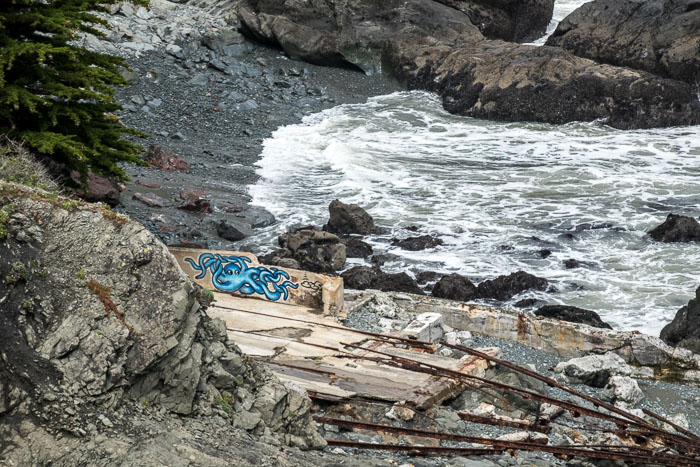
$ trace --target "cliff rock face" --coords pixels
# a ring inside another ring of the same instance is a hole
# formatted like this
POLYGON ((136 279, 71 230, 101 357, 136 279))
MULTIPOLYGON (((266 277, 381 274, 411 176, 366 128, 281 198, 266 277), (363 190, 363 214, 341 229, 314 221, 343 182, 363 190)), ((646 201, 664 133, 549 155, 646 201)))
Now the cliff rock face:
POLYGON ((559 46, 576 55, 601 62, 648 71, 661 76, 691 83, 700 83, 700 3, 696 0, 595 0, 582 6, 562 21, 546 45, 559 46))
MULTIPOLYGON (((497 32, 475 15, 475 11, 489 11, 492 19, 499 10, 531 32, 539 28, 528 12, 538 2, 518 2, 519 8, 506 0, 490 3, 488 7, 477 1, 456 0, 362 1, 308 1, 240 0, 235 7, 244 34, 279 47, 292 56, 323 65, 354 67, 370 72, 381 70, 391 73, 410 88, 432 91, 442 96, 446 110, 459 115, 505 121, 533 121, 555 123, 603 119, 612 126, 624 129, 690 125, 700 123, 700 105, 692 85, 683 81, 663 78, 647 72, 603 64, 573 55, 557 47, 536 47, 488 38, 516 39, 528 34, 497 32)), ((503 27, 505 20, 492 23, 503 27)))
POLYGON ((97 205, 85 204, 15 185, 0 184, 0 405, 0 456, 21 465, 56 463, 60 465, 80 464, 79 454, 71 454, 77 447, 97 442, 104 436, 115 437, 123 451, 102 442, 93 459, 128 462, 136 450, 149 455, 148 438, 133 435, 141 430, 181 430, 185 437, 189 430, 180 424, 178 415, 218 428, 210 435, 213 439, 242 430, 261 436, 279 435, 285 443, 309 448, 323 445, 309 414, 310 401, 302 388, 286 386, 247 358, 228 340, 223 322, 208 318, 201 305, 207 295, 196 289, 161 242, 137 223, 97 205))

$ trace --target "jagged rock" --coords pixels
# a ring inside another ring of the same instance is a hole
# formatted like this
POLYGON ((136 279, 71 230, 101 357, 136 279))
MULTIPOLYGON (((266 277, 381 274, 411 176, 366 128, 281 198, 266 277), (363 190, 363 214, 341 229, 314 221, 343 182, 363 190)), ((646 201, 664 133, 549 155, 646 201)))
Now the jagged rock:
POLYGON ((432 271, 422 271, 416 274, 416 279, 417 283, 422 285, 440 280, 442 274, 432 271))
POLYGON ((330 233, 310 230, 299 230, 299 231, 282 235, 278 239, 280 247, 289 251, 289 257, 297 261, 302 269, 320 273, 332 273, 343 268, 346 260, 346 254, 345 247, 337 236, 330 233))
MULTIPOLYGON (((276 0, 243 0, 235 7, 241 21, 241 32, 257 40, 281 46, 288 55, 315 63, 332 66, 357 67, 369 73, 386 69, 409 88, 435 92, 442 96, 444 106, 449 112, 473 117, 505 121, 537 121, 555 123, 604 119, 612 126, 625 129, 698 124, 700 120, 700 103, 691 84, 658 77, 650 73, 602 64, 575 56, 557 47, 537 47, 486 39, 466 11, 477 2, 445 0, 446 5, 428 0, 372 0, 330 1, 322 3, 286 2, 282 6, 276 0)), ((512 13, 515 2, 496 5, 478 2, 481 9, 498 8, 502 5, 512 13)), ((537 8, 538 2, 516 3, 537 8)), ((487 32, 486 36, 500 35, 487 32)))
POLYGON ((452 113, 478 118, 506 121, 533 121, 557 123, 603 119, 611 126, 622 129, 693 125, 700 122, 700 105, 690 84, 658 77, 647 72, 601 64, 572 55, 558 48, 520 45, 496 41, 464 42, 458 44, 397 42, 392 50, 386 53, 388 61, 393 64, 395 76, 410 88, 431 91, 442 96, 445 109, 452 113))
POLYGON ((546 305, 537 309, 534 314, 537 316, 556 319, 569 322, 580 323, 599 328, 612 329, 610 325, 604 322, 596 312, 579 308, 573 306, 559 305, 546 305))
POLYGON ((436 247, 444 244, 444 242, 439 238, 428 235, 424 235, 422 236, 411 237, 404 239, 392 239, 391 244, 405 250, 412 251, 419 251, 436 247))
POLYGON ((367 243, 363 241, 356 238, 350 238, 341 240, 346 248, 346 256, 349 258, 367 258, 373 254, 373 248, 367 243))
POLYGON ((646 397, 640 388, 636 380, 630 377, 624 376, 611 376, 608 381, 606 387, 609 391, 616 404, 621 403, 625 404, 625 406, 634 406, 646 397))
POLYGON ((554 0, 510 0, 494 2, 486 2, 467 0, 436 0, 439 2, 452 7, 466 14, 473 24, 477 26, 483 35, 491 39, 502 39, 508 41, 526 42, 536 39, 544 34, 552 16, 554 4, 554 0))
POLYGON ((324 229, 330 232, 339 234, 348 235, 352 234, 367 235, 373 233, 375 230, 374 220, 366 211, 356 204, 345 204, 338 200, 333 200, 329 206, 330 218, 324 229))
POLYGON ((192 202, 181 205, 177 207, 177 209, 203 214, 208 213, 212 213, 213 211, 210 201, 205 199, 197 199, 192 202))
POLYGON ((605 387, 611 376, 630 376, 633 372, 631 368, 619 355, 609 352, 602 355, 590 355, 576 358, 557 364, 554 370, 555 372, 564 374, 570 382, 585 384, 594 387, 600 388, 605 387))
POLYGON ((667 219, 661 224, 650 231, 649 234, 654 240, 662 242, 681 242, 700 241, 700 224, 696 219, 686 216, 672 214, 668 214, 667 219))
POLYGON ((546 45, 559 46, 576 55, 605 63, 631 67, 693 84, 700 81, 700 9, 696 0, 596 0, 583 5, 558 24, 556 30, 548 40, 546 45))
POLYGON ((679 309, 671 323, 667 324, 661 331, 660 336, 663 341, 672 346, 678 346, 686 348, 696 353, 700 354, 700 286, 696 291, 696 296, 688 302, 688 304, 679 309))
POLYGON ((537 277, 524 271, 518 271, 507 276, 499 276, 494 279, 481 282, 477 287, 479 298, 502 300, 507 300, 518 294, 528 290, 536 290, 543 291, 547 289, 549 284, 546 279, 537 277))
POLYGON ((180 198, 183 200, 191 203, 206 197, 206 193, 202 190, 190 189, 182 189, 179 193, 180 198))
POLYGON ((423 295, 424 293, 412 278, 405 273, 388 274, 375 267, 357 266, 348 270, 341 274, 346 288, 359 290, 374 289, 384 291, 393 291, 410 293, 419 295, 423 295))
MULTIPOLYGON (((10 284, 0 280, 0 411, 8 415, 0 418, 0 437, 13 442, 0 444, 0 458, 13 460, 17 465, 42 464, 65 465, 107 454, 94 426, 103 426, 112 431, 109 437, 123 440, 111 447, 117 464, 135 464, 131 446, 154 453, 143 436, 132 438, 130 433, 142 433, 137 426, 156 426, 160 423, 177 424, 175 414, 203 417, 202 423, 233 434, 232 424, 218 425, 220 407, 228 418, 246 410, 261 417, 253 432, 286 435, 288 441, 306 448, 323 444, 310 417, 310 402, 298 388, 287 387, 256 364, 245 359, 238 348, 228 340, 225 323, 208 318, 201 308, 198 290, 181 270, 167 248, 141 225, 93 204, 64 207, 69 200, 49 198, 45 193, 10 185, 11 197, 0 196, 8 215, 8 236, 0 245, 0 277, 6 278, 12 265, 20 261, 26 270, 25 280, 10 284), (240 390, 247 389, 252 405, 244 409, 240 390), (153 408, 152 419, 137 415, 153 408), (90 445, 88 453, 77 454, 90 445), (101 414, 113 425, 110 429, 101 414)), ((181 452, 173 457, 172 465, 179 465, 176 456, 188 457, 181 452)), ((0 184, 0 192, 7 193, 8 185, 0 184)))
POLYGON ((170 171, 179 170, 190 170, 189 164, 175 155, 175 153, 170 150, 160 146, 154 145, 150 145, 145 155, 144 160, 152 166, 162 170, 170 171))
POLYGON ((477 298, 478 294, 477 288, 467 277, 456 274, 451 274, 443 276, 433 287, 432 294, 434 297, 462 301, 468 301, 477 298))

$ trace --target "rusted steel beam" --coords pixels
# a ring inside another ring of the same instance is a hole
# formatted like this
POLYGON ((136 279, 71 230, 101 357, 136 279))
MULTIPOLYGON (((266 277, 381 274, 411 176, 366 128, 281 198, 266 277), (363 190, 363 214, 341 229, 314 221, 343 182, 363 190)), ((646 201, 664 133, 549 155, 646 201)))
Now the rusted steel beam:
POLYGON ((462 456, 479 455, 491 455, 503 453, 504 449, 466 448, 443 447, 399 445, 385 444, 378 444, 361 442, 326 439, 328 445, 333 446, 346 447, 358 449, 393 451, 398 451, 405 452, 412 455, 439 454, 437 455, 458 455, 462 456))
POLYGON ((484 416, 463 412, 458 412, 457 415, 463 420, 475 423, 488 425, 510 427, 543 433, 548 433, 551 431, 551 427, 542 424, 529 422, 522 420, 508 420, 501 418, 484 416))
MULTIPOLYGON (((359 349, 386 357, 382 359, 377 358, 376 361, 391 365, 437 375, 483 382, 495 388, 517 394, 523 398, 537 400, 561 407, 575 414, 583 414, 613 422, 619 426, 649 429, 649 424, 641 423, 614 415, 601 412, 597 410, 537 393, 537 392, 476 376, 452 370, 431 364, 393 355, 388 353, 351 344, 339 343, 347 347, 359 349)), ((653 430, 658 436, 691 446, 697 443, 684 437, 658 429, 653 430)))
POLYGON ((665 423, 666 423, 672 427, 677 431, 684 434, 693 439, 700 441, 700 437, 699 437, 692 432, 651 411, 647 409, 641 409, 645 414, 665 423))
POLYGON ((582 446, 558 446, 546 445, 535 442, 517 441, 510 441, 479 437, 436 432, 363 422, 321 417, 314 417, 315 422, 354 429, 355 428, 369 431, 408 435, 412 436, 461 442, 488 445, 497 448, 547 452, 558 455, 573 456, 606 459, 615 459, 672 466, 700 466, 700 459, 637 448, 632 452, 626 452, 606 450, 592 450, 582 446))
POLYGON ((442 342, 444 346, 488 360, 543 382, 552 387, 558 388, 587 401, 597 406, 602 407, 612 412, 634 421, 641 425, 658 431, 662 431, 643 418, 634 415, 613 405, 595 398, 579 392, 560 383, 552 378, 540 374, 531 370, 492 356, 474 349, 463 346, 450 344, 442 342))

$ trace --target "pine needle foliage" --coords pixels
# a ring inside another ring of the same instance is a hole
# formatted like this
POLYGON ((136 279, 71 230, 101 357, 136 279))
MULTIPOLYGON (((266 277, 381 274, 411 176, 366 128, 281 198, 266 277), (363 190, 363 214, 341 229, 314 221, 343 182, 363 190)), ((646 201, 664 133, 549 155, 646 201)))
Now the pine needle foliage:
MULTIPOLYGON (((70 44, 81 32, 104 36, 95 26, 108 24, 90 12, 101 11, 118 0, 2 0, 0 8, 0 132, 11 138, 21 140, 42 156, 53 158, 68 170, 78 170, 84 182, 89 171, 123 180, 128 177, 118 163, 123 162, 142 163, 139 154, 143 148, 123 138, 127 135, 145 136, 139 132, 123 125, 114 113, 121 108, 114 99, 114 87, 127 85, 119 70, 127 65, 121 58, 89 51, 70 44)), ((132 0, 133 3, 146 4, 146 0, 132 0)))

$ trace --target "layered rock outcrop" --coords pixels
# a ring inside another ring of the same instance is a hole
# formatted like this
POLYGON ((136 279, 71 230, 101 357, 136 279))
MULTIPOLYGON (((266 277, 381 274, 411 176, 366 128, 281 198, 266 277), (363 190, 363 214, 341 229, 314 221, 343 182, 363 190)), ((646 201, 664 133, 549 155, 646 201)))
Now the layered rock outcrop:
MULTIPOLYGON (((0 458, 65 465, 62 448, 79 438, 95 441, 117 425, 121 434, 140 431, 128 413, 138 412, 146 425, 154 421, 142 413, 151 409, 162 418, 173 414, 205 419, 213 417, 232 433, 237 429, 260 435, 279 434, 287 444, 310 447, 323 445, 310 418, 310 404, 303 389, 284 385, 256 364, 247 360, 236 346, 227 340, 224 322, 210 319, 203 311, 206 294, 199 292, 178 266, 166 247, 141 225, 100 206, 84 204, 41 191, 33 191, 17 185, 0 184, 0 304, 0 458)), ((131 448, 144 447, 149 440, 126 436, 119 446, 123 452, 122 462, 129 463, 131 448)))
MULTIPOLYGON (((306 2, 296 1, 280 3, 272 0, 241 0, 235 8, 241 22, 241 30, 250 37, 281 47, 291 56, 326 65, 356 67, 370 73, 382 69, 391 73, 410 88, 434 91, 442 96, 446 110, 460 115, 504 121, 534 121, 554 123, 603 119, 616 128, 645 128, 697 124, 700 120, 700 106, 692 85, 686 82, 656 76, 648 72, 602 64, 573 55, 557 47, 535 47, 486 38, 509 36, 489 32, 489 28, 468 14, 479 2, 447 0, 441 3, 429 0, 389 1, 306 2)), ((485 9, 509 6, 505 0, 485 9)), ((514 18, 524 13, 515 11, 514 18)))
POLYGON ((562 21, 546 44, 553 46, 559 46, 576 55, 601 62, 643 70, 662 76, 691 83, 700 83, 700 3, 694 0, 596 0, 583 5, 562 21))

